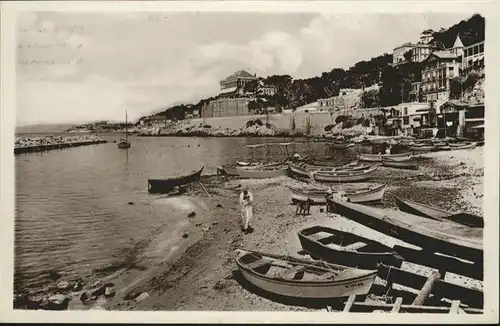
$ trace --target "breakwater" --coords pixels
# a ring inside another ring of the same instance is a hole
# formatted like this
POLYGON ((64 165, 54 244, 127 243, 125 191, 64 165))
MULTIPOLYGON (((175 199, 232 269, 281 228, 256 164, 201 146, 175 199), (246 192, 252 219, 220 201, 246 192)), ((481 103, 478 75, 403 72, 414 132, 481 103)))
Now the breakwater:
POLYGON ((80 136, 70 136, 66 137, 60 136, 34 137, 16 137, 14 149, 14 154, 30 153, 35 152, 39 152, 57 149, 61 149, 71 147, 83 146, 107 143, 107 141, 97 136, 85 135, 80 136))

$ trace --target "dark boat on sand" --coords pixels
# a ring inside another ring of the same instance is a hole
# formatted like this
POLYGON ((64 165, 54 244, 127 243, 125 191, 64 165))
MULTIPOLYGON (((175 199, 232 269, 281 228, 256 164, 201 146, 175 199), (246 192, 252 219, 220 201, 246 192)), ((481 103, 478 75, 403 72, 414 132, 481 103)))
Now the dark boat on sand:
POLYGON ((482 264, 484 260, 483 257, 483 229, 479 228, 472 228, 449 222, 434 221, 430 219, 396 210, 387 210, 358 204, 350 203, 333 198, 334 210, 345 217, 385 234, 403 241, 410 244, 418 246, 427 252, 433 253, 438 252, 450 256, 455 256, 476 263, 482 264))
POLYGON ((175 187, 190 183, 199 180, 202 172, 204 168, 202 165, 201 169, 193 173, 182 176, 163 179, 148 179, 148 189, 149 193, 167 193, 173 190, 175 187))
POLYGON ((387 167, 405 169, 418 169, 419 167, 418 163, 414 160, 400 161, 389 159, 382 158, 381 162, 383 166, 387 167))
POLYGON ((484 228, 484 221, 482 217, 473 214, 465 213, 454 213, 409 200, 404 200, 396 196, 394 196, 397 205, 401 211, 408 213, 417 215, 439 221, 443 221, 447 220, 464 225, 472 227, 484 228))
POLYGON ((322 226, 314 226, 302 230, 298 232, 298 236, 303 249, 313 257, 317 257, 327 262, 340 264, 353 267, 370 269, 376 268, 378 263, 383 263, 395 266, 400 267, 404 259, 396 254, 393 249, 381 243, 347 232, 322 226))

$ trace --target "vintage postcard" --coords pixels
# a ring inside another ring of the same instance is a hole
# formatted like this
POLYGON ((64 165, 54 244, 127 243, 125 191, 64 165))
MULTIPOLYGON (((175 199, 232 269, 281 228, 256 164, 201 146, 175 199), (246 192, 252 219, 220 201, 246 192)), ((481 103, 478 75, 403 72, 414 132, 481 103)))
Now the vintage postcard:
POLYGON ((499 83, 499 4, 483 2, 212 1, 42 2, 2 2, 1 111, 2 321, 117 322, 239 322, 408 323, 419 322, 498 323, 498 269, 499 83))

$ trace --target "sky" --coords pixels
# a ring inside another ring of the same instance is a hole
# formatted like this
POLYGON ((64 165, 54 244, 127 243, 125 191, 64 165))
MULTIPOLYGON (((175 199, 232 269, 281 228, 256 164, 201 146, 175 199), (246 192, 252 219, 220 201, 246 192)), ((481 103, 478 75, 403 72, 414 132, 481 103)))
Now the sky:
POLYGON ((393 48, 407 41, 417 41, 421 31, 430 28, 437 30, 442 27, 447 28, 471 15, 434 13, 401 15, 389 14, 233 13, 198 12, 180 13, 86 13, 64 12, 24 12, 17 16, 17 112, 16 125, 54 123, 81 123, 101 120, 124 121, 127 109, 129 122, 173 105, 195 103, 204 98, 217 95, 219 91, 219 81, 237 70, 244 69, 263 77, 275 74, 288 74, 295 78, 313 77, 336 68, 348 68, 357 62, 386 53, 392 53, 393 48))

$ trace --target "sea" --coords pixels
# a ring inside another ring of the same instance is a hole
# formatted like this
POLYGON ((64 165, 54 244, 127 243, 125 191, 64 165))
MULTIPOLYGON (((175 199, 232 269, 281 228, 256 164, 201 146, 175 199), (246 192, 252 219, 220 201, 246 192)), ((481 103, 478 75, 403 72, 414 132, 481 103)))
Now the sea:
MULTIPOLYGON (((164 238, 178 239, 180 230, 184 227, 187 219, 182 211, 182 202, 168 199, 163 195, 148 195, 148 178, 161 178, 185 174, 204 167, 203 176, 216 175, 217 167, 223 164, 232 164, 236 161, 280 162, 294 153, 304 154, 314 151, 318 157, 329 157, 335 153, 325 142, 315 142, 304 139, 264 138, 135 137, 131 136, 132 147, 126 150, 117 148, 116 143, 124 134, 98 134, 109 142, 104 144, 25 154, 15 155, 15 269, 14 282, 16 291, 38 292, 48 286, 52 270, 69 278, 86 277, 98 271, 104 271, 110 266, 119 266, 125 260, 140 260, 151 241, 161 232, 164 238), (246 147, 264 142, 266 146, 246 147), (289 146, 282 145, 288 142, 295 142, 289 146)), ((347 162, 356 156, 357 148, 339 152, 335 157, 335 162, 347 162)), ((169 256, 161 250, 147 253, 148 259, 164 260, 169 256)), ((23 133, 16 136, 41 136, 47 133, 23 133)))

